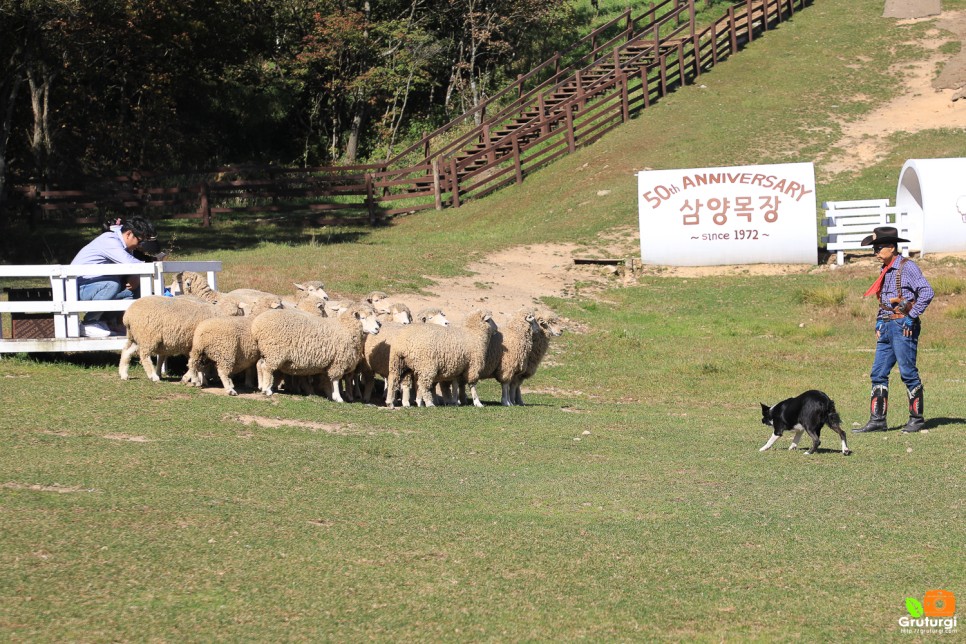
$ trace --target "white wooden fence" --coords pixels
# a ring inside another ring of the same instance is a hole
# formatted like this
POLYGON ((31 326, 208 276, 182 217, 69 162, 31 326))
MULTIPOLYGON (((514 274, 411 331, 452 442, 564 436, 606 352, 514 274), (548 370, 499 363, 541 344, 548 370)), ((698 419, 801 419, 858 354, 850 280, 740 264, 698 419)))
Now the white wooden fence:
MULTIPOLYGON (((827 229, 827 235, 822 237, 822 241, 826 243, 828 251, 836 253, 838 265, 844 264, 844 253, 848 250, 865 250, 871 252, 871 247, 861 247, 861 240, 871 234, 874 228, 881 226, 893 226, 898 229, 900 238, 917 239, 911 235, 911 222, 906 213, 898 211, 897 206, 890 206, 888 198, 874 200, 832 201, 823 203, 826 217, 821 222, 827 229)), ((901 243, 898 249, 908 258, 910 250, 921 250, 921 248, 913 248, 911 243, 901 243)))
POLYGON ((132 264, 60 265, 0 265, 0 282, 14 278, 37 278, 49 280, 52 295, 50 300, 0 301, 0 314, 6 313, 15 316, 22 314, 48 314, 53 318, 54 338, 0 338, 0 353, 107 351, 122 349, 126 341, 125 337, 92 338, 79 336, 80 314, 89 311, 124 311, 133 303, 133 299, 84 301, 78 299, 77 278, 87 275, 108 275, 129 276, 138 278, 141 296, 162 295, 165 287, 164 276, 184 271, 193 271, 206 274, 210 287, 217 289, 216 275, 223 268, 220 261, 167 261, 161 262, 132 264))

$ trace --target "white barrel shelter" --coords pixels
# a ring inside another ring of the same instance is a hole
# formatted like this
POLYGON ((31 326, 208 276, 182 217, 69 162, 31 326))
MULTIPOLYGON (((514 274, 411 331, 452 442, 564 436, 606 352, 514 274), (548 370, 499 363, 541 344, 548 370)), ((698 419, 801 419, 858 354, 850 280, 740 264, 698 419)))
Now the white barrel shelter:
POLYGON ((912 249, 921 249, 922 254, 941 252, 957 252, 966 251, 966 158, 942 158, 938 159, 908 159, 901 170, 896 197, 896 211, 906 215, 912 249))

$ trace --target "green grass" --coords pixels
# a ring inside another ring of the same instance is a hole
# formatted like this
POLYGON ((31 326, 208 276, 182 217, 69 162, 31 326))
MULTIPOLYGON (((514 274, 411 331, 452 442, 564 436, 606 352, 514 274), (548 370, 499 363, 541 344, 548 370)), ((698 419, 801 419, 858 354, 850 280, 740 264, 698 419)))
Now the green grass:
MULTIPOLYGON (((834 397, 847 429, 867 419, 873 304, 860 297, 877 272, 861 265, 782 276, 643 277, 627 288, 547 302, 577 328, 555 342, 522 408, 501 409, 495 382, 480 387, 487 408, 385 409, 281 395, 270 400, 224 397, 170 383, 150 384, 138 367, 129 383, 117 380, 115 356, 3 358, 0 370, 0 641, 476 640, 907 641, 897 626, 907 599, 936 587, 966 593, 963 559, 963 312, 966 263, 927 257, 921 265, 941 291, 925 316, 919 365, 925 384, 929 434, 849 435, 854 455, 844 459, 829 431, 817 456, 787 452, 788 437, 766 453, 758 406, 817 387, 834 397), (249 416, 277 425, 245 424, 249 416)), ((468 262, 510 245, 557 241, 592 245, 600 232, 637 224, 635 170, 798 161, 823 155, 837 138, 839 118, 856 118, 896 92, 890 64, 916 58, 914 36, 928 25, 898 26, 882 18, 880 1, 817 0, 813 5, 721 66, 601 141, 493 196, 460 208, 400 218, 385 228, 330 228, 242 217, 221 220, 209 231, 184 222, 162 222, 162 234, 176 246, 175 259, 222 259, 222 289, 245 285, 288 292, 292 281, 322 278, 331 294, 406 293, 427 287, 432 277, 462 275, 468 262)), ((966 154, 966 134, 958 131, 895 136, 886 159, 852 176, 829 178, 818 163, 818 201, 891 196, 904 159, 966 154)), ((46 226, 32 233, 14 228, 2 242, 5 261, 68 261, 92 231, 46 226)), ((903 386, 894 375, 891 425, 904 423, 903 386)))

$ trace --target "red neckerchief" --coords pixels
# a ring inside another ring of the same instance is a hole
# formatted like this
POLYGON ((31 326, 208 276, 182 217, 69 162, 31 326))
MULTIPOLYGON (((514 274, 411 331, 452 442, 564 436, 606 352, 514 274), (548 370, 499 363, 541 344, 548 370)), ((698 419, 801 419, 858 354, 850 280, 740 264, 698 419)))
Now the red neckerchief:
POLYGON ((863 297, 867 297, 871 295, 875 294, 878 300, 883 287, 884 278, 887 272, 893 265, 899 257, 898 253, 890 262, 890 263, 883 268, 877 279, 864 294, 863 297))

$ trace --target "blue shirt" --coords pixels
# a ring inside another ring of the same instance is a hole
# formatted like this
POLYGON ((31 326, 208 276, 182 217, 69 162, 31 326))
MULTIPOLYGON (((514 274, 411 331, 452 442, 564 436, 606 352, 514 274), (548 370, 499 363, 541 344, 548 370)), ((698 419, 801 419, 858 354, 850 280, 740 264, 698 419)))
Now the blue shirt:
POLYGON ((882 290, 880 294, 880 303, 890 310, 879 308, 878 319, 888 319, 891 313, 892 306, 890 302, 891 298, 897 297, 896 280, 896 272, 901 265, 901 297, 907 301, 915 300, 915 304, 907 315, 912 318, 917 318, 924 312, 934 296, 934 291, 915 262, 900 256, 887 271, 883 281, 882 290))
MULTIPOLYGON (((72 265, 87 264, 143 263, 132 255, 127 249, 119 226, 113 226, 110 231, 101 234, 81 249, 71 262, 72 265)), ((89 275, 80 278, 77 283, 81 285, 105 279, 105 276, 89 275)), ((122 276, 111 276, 107 279, 119 280, 122 276)))

